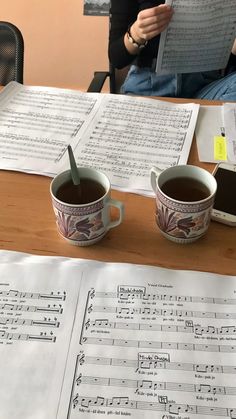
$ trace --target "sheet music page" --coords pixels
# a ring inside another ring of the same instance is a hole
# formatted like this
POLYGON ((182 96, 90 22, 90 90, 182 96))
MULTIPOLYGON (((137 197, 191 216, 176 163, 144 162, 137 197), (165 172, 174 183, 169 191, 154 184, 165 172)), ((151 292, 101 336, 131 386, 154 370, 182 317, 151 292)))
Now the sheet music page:
POLYGON ((74 265, 73 260, 58 258, 51 258, 0 251, 0 394, 0 419, 52 419, 56 418, 67 356, 71 336, 81 277, 78 264, 74 265))
POLYGON ((98 262, 84 272, 74 329, 60 406, 57 419, 78 419, 130 417, 136 419, 209 419, 236 418, 236 278, 191 271, 177 271, 138 265, 120 264, 103 264, 98 262))
POLYGON ((236 27, 236 15, 235 0, 166 0, 166 4, 172 5, 174 13, 171 21, 167 28, 161 35, 156 70, 158 74, 186 73, 206 71, 222 69, 226 67, 235 37, 236 27))
POLYGON ((67 145, 71 144, 78 164, 98 168, 105 172, 110 179, 113 188, 122 189, 144 194, 152 194, 149 177, 151 166, 156 165, 163 168, 173 165, 186 163, 191 145, 199 108, 198 104, 176 104, 150 99, 107 94, 94 94, 55 88, 35 87, 25 86, 12 82, 0 93, 0 168, 52 176, 59 172, 69 168, 69 162, 67 154, 67 145))
POLYGON ((151 99, 108 94, 104 96, 102 105, 86 131, 79 141, 75 153, 78 164, 89 165, 101 170, 107 174, 111 181, 112 186, 118 189, 145 194, 152 194, 150 183, 150 170, 152 166, 157 166, 163 169, 170 166, 187 163, 188 158, 198 114, 199 105, 193 104, 177 104, 151 99))
POLYGON ((102 98, 99 94, 87 94, 74 90, 47 87, 33 86, 25 86, 12 81, 0 94, 0 168, 16 170, 35 173, 52 176, 57 173, 65 163, 68 169, 67 160, 67 147, 69 143, 73 148, 77 143, 76 136, 79 132, 83 132, 92 117, 100 105, 102 98))

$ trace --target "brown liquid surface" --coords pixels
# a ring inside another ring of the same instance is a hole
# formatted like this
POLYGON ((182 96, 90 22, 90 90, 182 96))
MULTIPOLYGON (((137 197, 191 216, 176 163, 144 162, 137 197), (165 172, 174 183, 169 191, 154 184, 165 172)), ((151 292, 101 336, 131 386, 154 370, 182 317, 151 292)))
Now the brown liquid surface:
POLYGON ((161 190, 169 197, 176 200, 190 202, 203 200, 203 199, 207 198, 210 194, 208 187, 198 180, 185 177, 180 177, 178 178, 170 179, 162 185, 161 190))
POLYGON ((101 198, 105 193, 105 188, 97 181, 86 178, 82 178, 80 184, 81 185, 74 185, 71 180, 68 181, 59 187, 56 196, 60 201, 71 204, 84 204, 88 203, 93 202, 101 198))

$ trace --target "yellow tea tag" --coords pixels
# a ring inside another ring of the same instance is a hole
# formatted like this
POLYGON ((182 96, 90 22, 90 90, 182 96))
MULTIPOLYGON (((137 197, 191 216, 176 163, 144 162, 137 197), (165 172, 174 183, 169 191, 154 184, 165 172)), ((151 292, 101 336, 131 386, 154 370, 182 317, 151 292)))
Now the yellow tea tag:
POLYGON ((227 141, 225 137, 221 136, 214 136, 214 159, 216 160, 220 160, 227 161, 227 141))

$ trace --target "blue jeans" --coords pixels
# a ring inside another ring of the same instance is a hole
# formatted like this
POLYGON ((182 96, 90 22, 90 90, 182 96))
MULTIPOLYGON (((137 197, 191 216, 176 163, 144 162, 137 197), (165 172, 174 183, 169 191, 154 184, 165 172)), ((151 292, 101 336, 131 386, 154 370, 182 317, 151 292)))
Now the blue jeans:
POLYGON ((132 65, 124 82, 121 88, 121 93, 126 94, 131 94, 149 96, 177 97, 180 98, 194 98, 214 100, 236 101, 236 72, 223 77, 220 71, 216 71, 197 73, 193 73, 158 76, 154 71, 149 68, 140 68, 134 65, 132 65))

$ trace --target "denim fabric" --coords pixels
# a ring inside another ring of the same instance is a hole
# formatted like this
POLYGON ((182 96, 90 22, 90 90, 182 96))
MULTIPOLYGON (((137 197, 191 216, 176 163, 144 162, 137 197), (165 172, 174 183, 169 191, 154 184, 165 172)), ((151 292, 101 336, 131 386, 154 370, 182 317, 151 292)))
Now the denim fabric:
POLYGON ((214 100, 231 101, 236 101, 236 72, 234 72, 217 81, 213 82, 199 91, 195 97, 195 98, 204 99, 214 100))
POLYGON ((150 96, 177 97, 182 98, 199 98, 221 100, 236 101, 236 73, 231 74, 223 78, 221 75, 220 71, 216 71, 197 73, 193 73, 169 75, 157 75, 154 71, 149 68, 140 68, 134 65, 132 65, 121 89, 121 93, 126 94, 130 94, 150 96))

